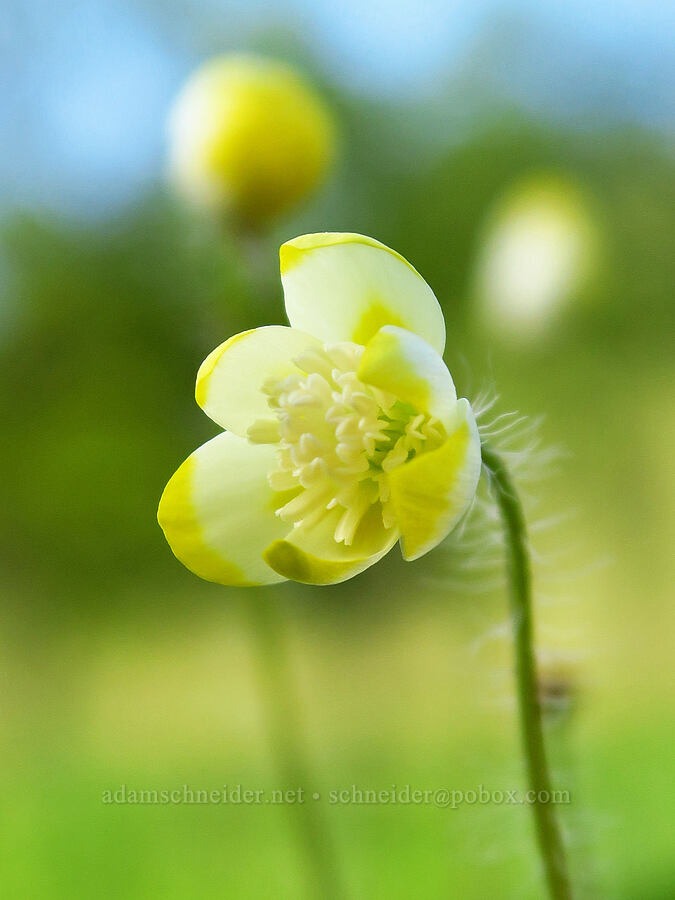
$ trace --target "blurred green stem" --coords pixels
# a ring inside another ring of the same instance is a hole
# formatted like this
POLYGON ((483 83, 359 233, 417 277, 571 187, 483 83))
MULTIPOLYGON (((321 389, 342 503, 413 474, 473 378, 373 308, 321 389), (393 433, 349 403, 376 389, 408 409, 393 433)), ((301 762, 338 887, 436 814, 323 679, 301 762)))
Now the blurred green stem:
MULTIPOLYGON (((293 817, 299 841, 304 849, 312 894, 322 900, 343 900, 347 896, 329 827, 319 799, 314 799, 311 787, 311 770, 305 749, 306 743, 299 715, 288 645, 288 632, 282 595, 273 588, 269 587, 261 590, 248 589, 246 600, 251 610, 252 631, 257 647, 257 659, 267 730, 279 776, 289 789, 303 789, 302 797, 288 807, 293 817)), ((245 222, 231 223, 231 233, 238 246, 247 280, 251 303, 255 305, 271 289, 264 278, 266 254, 262 233, 245 222)))
POLYGON ((517 690, 523 746, 530 790, 536 796, 532 806, 539 849, 551 898, 555 900, 570 900, 572 893, 560 828, 551 799, 551 779, 546 755, 536 673, 533 638, 532 597, 531 574, 525 519, 522 506, 508 471, 500 455, 486 445, 482 445, 482 462, 489 474, 501 515, 506 542, 507 564, 515 649, 517 690))
POLYGON ((257 660, 268 734, 277 769, 286 789, 302 789, 303 793, 296 803, 288 804, 300 841, 304 848, 313 895, 322 900, 344 900, 346 895, 340 880, 340 873, 332 839, 320 802, 312 796, 310 769, 305 752, 305 741, 298 714, 287 642, 287 630, 280 596, 274 589, 268 588, 262 591, 250 591, 246 601, 251 610, 253 634, 257 644, 257 660))

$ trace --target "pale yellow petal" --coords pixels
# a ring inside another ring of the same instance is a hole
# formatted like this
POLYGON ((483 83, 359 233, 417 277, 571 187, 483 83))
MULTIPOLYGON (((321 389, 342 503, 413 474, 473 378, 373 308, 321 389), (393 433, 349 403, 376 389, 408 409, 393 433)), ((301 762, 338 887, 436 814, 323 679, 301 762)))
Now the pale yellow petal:
POLYGON ((466 512, 474 498, 481 467, 480 440, 474 416, 468 401, 462 399, 457 402, 457 418, 456 427, 446 442, 438 449, 418 456, 390 472, 388 478, 397 525, 401 533, 401 547, 404 558, 411 560, 418 558, 443 540, 466 512))
POLYGON ((179 468, 166 486, 159 505, 158 520, 175 555, 189 569, 204 579, 228 585, 245 586, 278 582, 285 579, 267 566, 262 557, 263 550, 273 541, 284 536, 289 527, 275 515, 275 510, 290 497, 272 492, 267 481, 267 474, 276 463, 276 447, 268 445, 255 445, 226 431, 198 448, 179 468))
POLYGON ((357 374, 362 381, 381 389, 412 405, 416 410, 436 416, 448 429, 454 420, 456 404, 456 392, 452 378, 443 360, 429 344, 417 335, 395 326, 385 326, 371 339, 362 357, 357 374))
POLYGON ((276 571, 287 578, 299 582, 320 585, 339 583, 355 576, 381 559, 396 542, 399 533, 394 529, 384 529, 380 506, 376 503, 364 517, 351 545, 335 542, 333 535, 342 514, 342 510, 334 509, 328 512, 320 522, 306 528, 302 526, 294 528, 286 538, 272 542, 263 555, 265 561, 276 571))
POLYGON ((280 252, 281 271, 287 314, 291 325, 316 336, 325 342, 350 341, 365 345, 383 325, 396 325, 420 335, 439 353, 443 352, 445 340, 445 326, 442 312, 433 291, 415 269, 399 254, 374 239, 357 234, 341 233, 321 233, 301 236, 282 245, 280 252))
POLYGON ((292 360, 309 348, 320 346, 320 341, 296 329, 283 326, 267 326, 234 335, 215 349, 203 362, 198 372, 195 395, 197 402, 216 423, 241 436, 245 436, 250 425, 257 419, 274 418, 262 389, 263 384, 270 379, 280 379, 300 371, 292 360))

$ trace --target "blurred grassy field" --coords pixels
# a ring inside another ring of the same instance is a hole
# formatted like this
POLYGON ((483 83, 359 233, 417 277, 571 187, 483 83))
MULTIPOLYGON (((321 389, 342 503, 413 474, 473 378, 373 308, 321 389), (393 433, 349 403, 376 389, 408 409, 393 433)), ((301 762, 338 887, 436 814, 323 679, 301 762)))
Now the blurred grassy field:
MULTIPOLYGON (((484 384, 496 384, 503 408, 544 416, 543 439, 570 454, 536 489, 535 521, 569 513, 553 531, 536 534, 539 639, 543 664, 570 681, 571 705, 549 728, 557 785, 571 790, 572 803, 562 811, 580 896, 647 900, 667 897, 673 881, 668 773, 673 737, 672 625, 674 475, 669 448, 673 433, 673 162, 657 137, 624 129, 580 135, 504 112, 444 152, 424 157, 425 131, 408 137, 410 157, 388 141, 392 112, 335 96, 342 118, 344 149, 341 171, 319 198, 251 247, 186 216, 160 188, 116 220, 86 229, 26 214, 5 221, 1 250, 8 265, 0 345, 3 499, 0 515, 2 708, 3 896, 20 898, 297 897, 305 895, 307 868, 294 830, 292 806, 107 806, 101 799, 106 789, 213 789, 238 784, 253 789, 282 787, 261 701, 259 647, 248 593, 199 583, 174 561, 155 522, 156 500, 177 463, 215 430, 192 402, 193 376, 205 353, 232 332, 284 320, 276 254, 280 241, 308 230, 351 230, 371 234, 407 256, 434 288, 447 316, 447 360, 462 395, 475 396, 484 384), (605 245, 601 272, 552 332, 527 345, 485 337, 475 313, 471 284, 483 225, 501 191, 521 175, 543 169, 571 174, 594 196, 605 245)), ((442 547, 424 560, 405 566, 396 555, 343 587, 319 589, 290 585, 269 589, 265 601, 278 604, 312 764, 312 784, 335 840, 349 892, 355 897, 542 898, 527 808, 333 805, 324 800, 332 788, 511 789, 523 787, 512 687, 505 601, 486 564, 453 589, 458 557, 442 547)))

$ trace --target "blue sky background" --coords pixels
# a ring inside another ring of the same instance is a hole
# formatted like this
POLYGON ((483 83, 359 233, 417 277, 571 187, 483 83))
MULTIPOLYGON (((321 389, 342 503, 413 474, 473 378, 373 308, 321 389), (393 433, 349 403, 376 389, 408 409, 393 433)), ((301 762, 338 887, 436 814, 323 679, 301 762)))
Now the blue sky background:
POLYGON ((4 208, 43 208, 78 218, 115 213, 162 174, 165 117, 172 98, 188 72, 208 54, 259 45, 296 48, 343 89, 388 100, 425 103, 462 77, 535 113, 583 128, 599 121, 635 122, 661 131, 672 130, 675 76, 674 5, 656 0, 620 0, 610 3, 573 0, 543 4, 527 0, 392 0, 365 4, 362 0, 341 0, 340 4, 294 0, 283 3, 260 0, 135 0, 10 0, 0 13, 0 79, 5 87, 0 104, 0 206, 4 208))

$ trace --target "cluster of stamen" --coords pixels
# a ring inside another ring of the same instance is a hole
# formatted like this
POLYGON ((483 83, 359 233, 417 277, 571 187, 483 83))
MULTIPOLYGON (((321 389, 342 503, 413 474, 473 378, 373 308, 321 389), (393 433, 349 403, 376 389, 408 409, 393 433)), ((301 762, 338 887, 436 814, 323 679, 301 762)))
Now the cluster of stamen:
POLYGON ((364 347, 351 343, 340 343, 306 351, 293 361, 299 371, 282 379, 271 379, 262 386, 274 418, 257 420, 248 431, 249 439, 255 442, 278 442, 277 467, 267 475, 272 490, 280 492, 296 491, 292 498, 277 509, 277 515, 295 525, 311 526, 317 523, 331 510, 341 509, 334 532, 335 541, 351 544, 361 521, 373 504, 380 504, 383 524, 388 529, 395 522, 386 476, 388 472, 420 453, 440 446, 445 436, 443 426, 437 419, 400 401, 396 396, 363 383, 356 375, 364 347))

